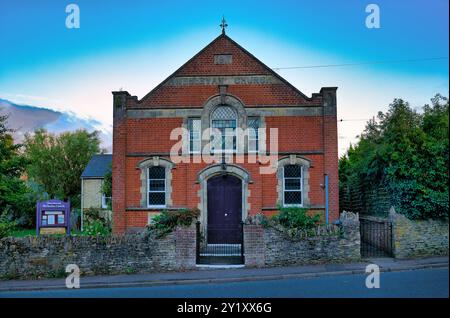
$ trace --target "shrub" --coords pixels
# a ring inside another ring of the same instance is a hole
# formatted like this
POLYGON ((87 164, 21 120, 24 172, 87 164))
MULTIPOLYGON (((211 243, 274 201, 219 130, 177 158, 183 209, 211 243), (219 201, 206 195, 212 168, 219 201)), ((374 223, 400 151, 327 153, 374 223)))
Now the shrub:
POLYGON ((282 226, 288 229, 310 229, 316 227, 321 217, 317 214, 313 216, 307 215, 308 208, 290 207, 278 207, 279 214, 273 216, 272 220, 278 223, 282 226))
POLYGON ((159 238, 173 231, 176 226, 188 226, 192 224, 198 217, 201 212, 197 209, 183 209, 178 211, 172 211, 164 210, 159 214, 154 216, 151 220, 151 222, 148 228, 149 231, 155 233, 159 238))
POLYGON ((340 209, 364 214, 375 215, 382 213, 385 217, 392 205, 397 211, 410 219, 435 219, 448 220, 449 202, 449 189, 448 185, 449 173, 449 99, 438 94, 431 100, 433 104, 424 106, 422 112, 418 111, 408 103, 400 99, 395 99, 386 113, 380 112, 377 119, 369 120, 357 143, 350 146, 346 154, 339 159, 339 175, 341 202, 340 209))
POLYGON ((111 211, 97 208, 90 208, 83 211, 83 230, 82 235, 95 236, 99 235, 104 236, 111 234, 111 211))
POLYGON ((0 238, 6 237, 10 235, 15 229, 17 225, 18 224, 14 221, 9 220, 6 213, 4 211, 0 216, 0 238))
POLYGON ((108 228, 106 229, 111 229, 111 212, 112 211, 98 208, 89 208, 84 210, 83 215, 83 219, 84 223, 89 225, 90 224, 95 221, 98 221, 102 223, 103 227, 108 228))
POLYGON ((91 236, 96 236, 98 235, 105 236, 110 234, 110 229, 104 226, 104 224, 99 220, 93 220, 84 226, 83 230, 83 234, 91 236))

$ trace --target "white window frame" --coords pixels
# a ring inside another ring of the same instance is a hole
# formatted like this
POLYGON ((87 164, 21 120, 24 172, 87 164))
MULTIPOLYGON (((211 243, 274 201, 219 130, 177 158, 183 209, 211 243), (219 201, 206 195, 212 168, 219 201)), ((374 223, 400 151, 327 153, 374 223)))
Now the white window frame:
POLYGON ((285 166, 283 166, 282 179, 282 189, 283 187, 282 195, 283 207, 303 207, 303 174, 304 170, 302 165, 300 165, 296 164, 301 167, 300 168, 300 172, 301 174, 300 178, 292 178, 294 177, 285 178, 284 173, 285 166), (299 204, 285 204, 285 191, 290 192, 299 192, 301 193, 300 197, 301 203, 299 204), (300 179, 300 189, 298 190, 286 190, 285 188, 285 180, 288 179, 300 179))
POLYGON ((102 193, 101 202, 101 208, 104 209, 108 209, 108 205, 107 204, 106 199, 110 199, 111 201, 112 197, 109 196, 108 198, 104 193, 102 193))
MULTIPOLYGON (((238 120, 238 116, 237 111, 233 107, 228 105, 220 106, 221 107, 227 107, 231 109, 233 111, 234 115, 234 119, 224 119, 227 120, 234 120, 235 124, 235 127, 232 134, 226 134, 232 129, 230 128, 225 128, 225 134, 221 134, 221 138, 225 138, 225 148, 227 144, 226 139, 227 141, 227 137, 229 138, 233 138, 232 143, 232 148, 226 148, 214 149, 213 152, 215 154, 233 154, 237 152, 237 136, 238 120)), ((223 120, 221 119, 215 119, 214 120, 213 115, 216 110, 215 108, 211 113, 210 124, 210 144, 211 148, 213 145, 211 142, 214 135, 216 128, 220 133, 220 129, 218 128, 213 127, 213 122, 216 120, 223 120)), ((222 139, 221 141, 221 146, 222 144, 222 139)))
POLYGON ((251 138, 250 135, 250 129, 254 130, 253 128, 249 128, 247 125, 248 133, 248 153, 258 153, 259 151, 259 138, 260 118, 258 117, 248 117, 247 122, 247 124, 248 124, 248 120, 251 119, 257 119, 259 124, 258 125, 258 129, 256 129, 256 138, 251 138), (252 150, 250 148, 250 141, 256 141, 255 146, 256 144, 256 149, 252 150))
POLYGON ((150 208, 166 208, 167 206, 167 197, 166 199, 167 191, 167 181, 166 183, 167 175, 166 177, 167 173, 165 166, 164 169, 164 179, 150 179, 149 175, 149 171, 151 167, 148 167, 147 170, 147 207, 150 208), (151 205, 149 201, 149 193, 164 193, 165 197, 165 204, 163 205, 151 205), (164 180, 164 191, 160 190, 154 191, 156 190, 150 190, 150 180, 164 180))
POLYGON ((202 147, 201 140, 202 131, 201 126, 201 118, 193 117, 189 118, 188 119, 188 128, 189 134, 188 141, 189 153, 192 154, 200 154, 201 152, 201 145, 202 147), (200 123, 200 129, 198 132, 198 139, 191 139, 191 135, 190 122, 196 120, 198 120, 200 123), (193 151, 191 148, 191 141, 194 142, 198 142, 198 151, 193 151))
POLYGON ((236 128, 232 134, 227 133, 232 129, 230 128, 225 128, 225 134, 222 134, 218 128, 212 128, 211 133, 211 137, 215 135, 215 130, 218 130, 221 138, 220 144, 223 145, 223 137, 225 140, 225 148, 220 147, 222 148, 219 149, 215 148, 213 153, 216 154, 220 154, 224 153, 227 154, 231 154, 236 153, 237 143, 237 139, 236 128), (231 138, 232 140, 231 139, 232 148, 226 148, 227 142, 227 138, 231 138), (234 148, 234 145, 236 145, 236 148, 234 148))
MULTIPOLYGON (((225 138, 225 147, 226 147, 227 143, 227 138, 232 138, 232 148, 224 148, 221 147, 220 149, 215 148, 213 151, 214 154, 220 154, 224 153, 227 154, 231 154, 236 153, 237 149, 237 138, 236 129, 238 128, 235 128, 233 133, 232 134, 226 133, 233 129, 229 128, 225 128, 225 134, 222 134, 218 128, 213 128, 212 126, 212 122, 214 121, 211 121, 211 125, 210 140, 212 140, 212 137, 215 136, 215 131, 218 130, 221 138, 225 138), (235 144, 236 148, 234 146, 235 144)), ((220 142, 221 146, 223 144, 223 140, 221 140, 220 142)), ((237 120, 235 119, 236 124, 237 124, 237 120)), ((210 145, 213 146, 212 142, 210 145)))

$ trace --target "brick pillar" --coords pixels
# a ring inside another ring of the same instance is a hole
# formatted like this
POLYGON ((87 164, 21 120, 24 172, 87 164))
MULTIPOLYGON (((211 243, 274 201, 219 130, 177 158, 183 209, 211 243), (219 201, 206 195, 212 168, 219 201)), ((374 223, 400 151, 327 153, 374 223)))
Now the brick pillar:
POLYGON ((195 268, 196 264, 196 228, 195 224, 190 225, 192 226, 186 227, 180 226, 176 228, 175 232, 176 246, 176 256, 177 266, 182 270, 195 268))
POLYGON ((265 266, 265 253, 264 232, 264 228, 260 225, 248 224, 244 224, 244 246, 245 266, 250 267, 261 267, 265 266))
POLYGON ((126 218, 125 214, 126 200, 126 147, 126 138, 127 133, 126 124, 126 103, 127 97, 131 95, 125 91, 121 91, 117 92, 113 92, 113 148, 112 171, 112 200, 113 222, 113 233, 123 233, 126 229, 126 218))
POLYGON ((339 191, 338 168, 338 142, 336 100, 336 93, 337 87, 323 87, 320 92, 323 97, 323 121, 324 155, 324 173, 328 175, 329 181, 329 221, 331 222, 339 218, 339 191))

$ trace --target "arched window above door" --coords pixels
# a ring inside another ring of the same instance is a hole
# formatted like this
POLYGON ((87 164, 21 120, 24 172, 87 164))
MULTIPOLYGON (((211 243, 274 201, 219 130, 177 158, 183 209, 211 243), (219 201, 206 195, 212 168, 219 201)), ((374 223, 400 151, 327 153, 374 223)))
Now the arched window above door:
POLYGON ((244 147, 242 147, 241 142, 236 140, 236 129, 240 128, 244 130, 247 128, 247 114, 243 103, 236 97, 229 94, 224 95, 215 95, 209 98, 203 107, 201 118, 201 124, 202 130, 209 128, 212 130, 210 132, 211 136, 214 129, 218 130, 222 133, 222 137, 215 140, 208 141, 207 139, 202 139, 202 149, 207 152, 217 151, 222 149, 228 152, 244 151, 244 147))
POLYGON ((234 109, 228 106, 219 106, 214 109, 211 115, 211 143, 213 151, 217 151, 234 152, 236 149, 236 135, 237 119, 237 115, 234 109))

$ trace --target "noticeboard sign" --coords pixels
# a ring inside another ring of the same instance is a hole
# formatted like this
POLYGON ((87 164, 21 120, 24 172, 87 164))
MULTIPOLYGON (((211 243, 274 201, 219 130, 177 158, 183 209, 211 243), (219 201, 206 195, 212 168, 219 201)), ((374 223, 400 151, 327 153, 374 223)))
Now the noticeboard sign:
POLYGON ((70 203, 58 200, 49 200, 47 201, 37 202, 36 207, 36 227, 37 235, 44 234, 70 234, 70 203))

